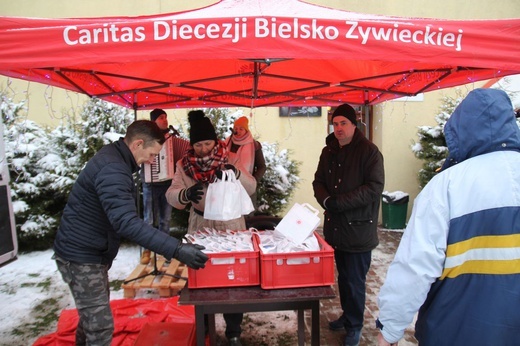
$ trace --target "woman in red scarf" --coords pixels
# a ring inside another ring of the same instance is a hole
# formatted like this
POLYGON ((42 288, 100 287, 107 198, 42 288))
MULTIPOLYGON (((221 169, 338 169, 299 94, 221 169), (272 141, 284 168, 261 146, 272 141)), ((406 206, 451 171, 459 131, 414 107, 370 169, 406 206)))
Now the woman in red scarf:
POLYGON ((229 152, 225 143, 218 139, 213 125, 201 110, 189 111, 188 117, 190 124, 190 146, 183 158, 176 162, 177 167, 171 186, 166 193, 167 200, 173 207, 182 210, 191 205, 189 219, 188 234, 206 227, 221 230, 242 230, 246 228, 244 217, 226 221, 206 220, 203 215, 205 204, 205 198, 208 185, 216 179, 216 172, 231 168, 250 196, 256 189, 256 179, 238 163, 233 166, 229 160, 229 152))

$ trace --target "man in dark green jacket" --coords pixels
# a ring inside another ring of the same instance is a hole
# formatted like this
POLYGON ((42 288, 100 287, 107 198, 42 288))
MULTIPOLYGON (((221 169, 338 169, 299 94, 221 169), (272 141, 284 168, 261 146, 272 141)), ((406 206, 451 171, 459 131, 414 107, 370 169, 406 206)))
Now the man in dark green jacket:
POLYGON ((378 244, 377 228, 380 200, 384 187, 384 173, 383 158, 377 147, 367 139, 357 127, 356 111, 349 105, 344 103, 333 112, 332 119, 334 133, 326 137, 326 144, 321 153, 313 184, 315 198, 325 210, 324 221, 324 235, 327 242, 334 248, 335 260, 338 273, 338 285, 341 305, 343 312, 338 319, 329 323, 330 330, 346 330, 345 346, 358 346, 363 325, 366 277, 371 261, 371 252, 378 244))
POLYGON ((165 139, 163 133, 153 121, 141 120, 133 123, 128 127, 126 135, 118 141, 103 147, 87 164, 76 180, 68 199, 54 243, 54 258, 65 282, 69 285, 80 317, 76 333, 76 345, 110 345, 114 328, 113 318, 110 307, 108 271, 119 249, 121 238, 126 238, 169 259, 173 257, 195 269, 203 268, 208 258, 202 251, 203 247, 197 245, 185 244, 153 227, 139 218, 136 205, 136 192, 133 176, 139 169, 140 164, 151 161, 159 152, 165 139))

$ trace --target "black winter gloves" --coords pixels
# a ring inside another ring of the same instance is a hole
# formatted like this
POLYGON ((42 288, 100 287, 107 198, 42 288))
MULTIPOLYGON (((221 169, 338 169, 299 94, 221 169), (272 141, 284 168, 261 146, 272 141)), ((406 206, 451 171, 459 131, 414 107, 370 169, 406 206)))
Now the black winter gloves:
POLYGON ((204 268, 205 264, 208 259, 207 255, 201 251, 205 247, 197 244, 192 244, 179 242, 179 244, 173 256, 175 258, 189 267, 193 269, 197 269, 204 268))
POLYGON ((223 174, 223 170, 232 170, 234 173, 237 179, 239 178, 241 172, 235 166, 231 164, 225 164, 223 169, 216 170, 216 172, 215 173, 218 179, 222 179, 223 174))
POLYGON ((325 200, 325 206, 328 211, 335 213, 333 212, 338 212, 340 211, 338 203, 336 197, 330 197, 325 200))
POLYGON ((202 199, 203 191, 203 184, 199 182, 198 183, 184 190, 185 195, 186 199, 192 202, 197 203, 202 199))

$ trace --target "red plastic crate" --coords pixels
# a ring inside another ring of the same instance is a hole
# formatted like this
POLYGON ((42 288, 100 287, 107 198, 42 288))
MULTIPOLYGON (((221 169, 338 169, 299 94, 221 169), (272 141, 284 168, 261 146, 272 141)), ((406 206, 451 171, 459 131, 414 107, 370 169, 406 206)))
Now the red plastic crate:
POLYGON ((314 232, 320 245, 321 251, 312 251, 285 253, 264 254, 260 248, 260 265, 261 271, 260 280, 260 284, 263 289, 274 289, 300 287, 325 286, 334 284, 335 280, 334 273, 334 257, 332 247, 318 234, 314 232))
POLYGON ((195 270, 188 267, 188 285, 189 289, 220 287, 251 286, 259 285, 260 281, 259 262, 259 249, 257 244, 253 239, 253 245, 254 251, 240 252, 212 253, 207 255, 209 258, 204 269, 195 270))

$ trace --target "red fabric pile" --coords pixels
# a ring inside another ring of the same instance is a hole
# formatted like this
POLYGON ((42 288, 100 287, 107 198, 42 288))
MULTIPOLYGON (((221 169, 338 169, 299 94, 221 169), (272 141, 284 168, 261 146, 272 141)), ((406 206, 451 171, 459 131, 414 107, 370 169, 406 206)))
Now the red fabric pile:
MULTIPOLYGON (((178 306, 178 296, 169 298, 153 299, 124 299, 111 301, 111 308, 113 313, 115 326, 112 346, 154 345, 167 345, 190 346, 195 345, 195 329, 194 306, 178 306)), ((38 339, 33 346, 66 346, 75 344, 75 333, 78 320, 78 314, 76 309, 62 311, 58 321, 57 331, 38 339)))

